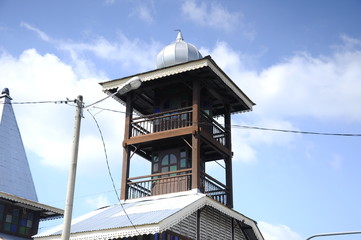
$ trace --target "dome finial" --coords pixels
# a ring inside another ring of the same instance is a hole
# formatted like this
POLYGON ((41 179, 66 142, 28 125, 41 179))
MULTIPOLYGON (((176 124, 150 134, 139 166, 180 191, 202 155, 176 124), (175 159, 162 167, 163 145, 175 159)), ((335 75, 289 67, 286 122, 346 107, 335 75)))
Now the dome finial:
POLYGON ((183 37, 180 29, 177 29, 178 33, 176 41, 170 44, 165 47, 158 53, 156 61, 156 66, 158 69, 170 66, 195 60, 200 59, 202 58, 202 54, 198 51, 196 47, 191 44, 187 43, 183 40, 183 37))
POLYGON ((178 34, 176 40, 177 41, 183 41, 183 37, 180 29, 178 29, 174 30, 178 32, 178 34))

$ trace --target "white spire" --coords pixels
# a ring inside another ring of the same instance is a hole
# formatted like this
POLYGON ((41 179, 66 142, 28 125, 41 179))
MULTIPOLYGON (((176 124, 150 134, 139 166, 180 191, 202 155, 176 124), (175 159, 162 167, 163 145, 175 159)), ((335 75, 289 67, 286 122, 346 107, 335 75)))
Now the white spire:
POLYGON ((183 41, 183 37, 180 29, 175 30, 178 31, 178 35, 177 36, 176 41, 183 41))
POLYGON ((9 94, 9 90, 6 88, 0 93, 0 192, 4 192, 16 196, 37 202, 38 201, 30 169, 20 133, 12 106, 11 101, 12 100, 9 94))

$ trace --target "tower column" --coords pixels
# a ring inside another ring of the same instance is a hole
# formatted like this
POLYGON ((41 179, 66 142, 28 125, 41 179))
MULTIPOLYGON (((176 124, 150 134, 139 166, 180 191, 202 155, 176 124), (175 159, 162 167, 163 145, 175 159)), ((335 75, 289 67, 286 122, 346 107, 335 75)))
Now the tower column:
MULTIPOLYGON (((232 165, 232 156, 227 156, 225 157, 226 175, 226 186, 228 186, 228 188, 229 192, 228 193, 227 204, 231 209, 233 206, 233 186, 232 165)), ((231 116, 230 105, 226 103, 225 108, 225 112, 224 116, 226 135, 226 147, 230 150, 232 151, 231 136, 231 116)))
MULTIPOLYGON (((130 147, 125 145, 124 144, 123 155, 122 172, 121 193, 120 199, 125 201, 128 197, 128 183, 130 164, 130 147)), ((132 97, 132 93, 128 93, 126 97, 126 111, 125 122, 124 137, 124 141, 130 139, 131 135, 131 123, 133 110, 132 97)))
POLYGON ((201 188, 200 183, 200 160, 201 162, 200 155, 200 138, 199 133, 200 111, 200 83, 199 79, 197 79, 193 81, 193 93, 192 114, 192 125, 196 130, 197 131, 193 132, 192 139, 192 189, 199 189, 201 188))

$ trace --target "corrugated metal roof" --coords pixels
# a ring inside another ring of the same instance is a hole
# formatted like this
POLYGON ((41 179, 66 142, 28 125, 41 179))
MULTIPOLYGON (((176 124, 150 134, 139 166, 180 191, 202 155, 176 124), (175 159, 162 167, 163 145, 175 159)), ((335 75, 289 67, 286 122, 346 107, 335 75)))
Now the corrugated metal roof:
POLYGON ((29 238, 21 237, 7 234, 3 233, 0 232, 0 239, 11 240, 29 240, 29 238))
POLYGON ((32 209, 32 210, 40 212, 40 217, 43 218, 54 218, 59 217, 64 214, 62 213, 65 212, 61 209, 60 209, 50 206, 33 201, 16 196, 7 193, 1 192, 0 193, 0 197, 1 199, 5 199, 11 201, 14 205, 24 207, 28 209, 32 209))
MULTIPOLYGON (((163 231, 178 223, 183 219, 196 211, 206 205, 216 208, 225 214, 239 220, 256 227, 256 223, 252 220, 239 213, 228 208, 203 194, 191 191, 181 193, 164 195, 153 197, 136 199, 125 201, 123 205, 125 212, 120 204, 96 210, 73 220, 71 227, 71 239, 85 239, 89 240, 94 239, 109 239, 126 237, 147 234, 152 234, 163 231)), ((62 226, 60 225, 45 232, 35 235, 34 238, 39 240, 44 239, 61 239, 61 234, 62 226)))
MULTIPOLYGON (((204 70, 204 71, 212 74, 217 80, 222 87, 227 88, 232 95, 236 97, 238 102, 243 102, 245 107, 243 110, 235 111, 233 113, 244 111, 251 111, 253 106, 255 104, 227 75, 215 62, 209 55, 204 58, 175 65, 130 76, 123 78, 113 80, 100 83, 103 87, 103 91, 108 94, 113 94, 116 90, 130 79, 135 76, 139 77, 143 82, 155 81, 155 80, 177 75, 184 73, 190 72, 196 70, 204 70)), ((124 104, 124 96, 115 95, 112 97, 123 104, 124 104)), ((142 115, 143 113, 137 110, 134 105, 136 111, 142 115)))

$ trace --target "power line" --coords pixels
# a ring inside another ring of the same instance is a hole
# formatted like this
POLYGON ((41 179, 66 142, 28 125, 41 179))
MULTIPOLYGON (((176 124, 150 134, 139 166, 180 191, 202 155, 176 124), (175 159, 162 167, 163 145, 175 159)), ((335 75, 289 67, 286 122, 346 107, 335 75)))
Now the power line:
MULTIPOLYGON (((285 129, 271 128, 252 126, 242 125, 232 124, 231 127, 234 128, 239 128, 255 130, 280 132, 289 133, 299 134, 312 135, 335 136, 344 137, 361 137, 361 133, 339 133, 323 132, 311 131, 293 130, 285 129)), ((58 104, 66 104, 70 103, 69 105, 74 106, 71 104, 76 102, 76 100, 59 100, 57 101, 33 101, 35 102, 29 101, 20 102, 2 103, 3 104, 47 104, 51 103, 58 104)), ((103 111, 108 111, 117 113, 126 114, 126 112, 118 110, 111 109, 107 108, 97 107, 94 105, 104 100, 103 98, 95 103, 88 106, 87 105, 87 109, 92 108, 99 109, 103 111)), ((200 123, 200 125, 213 125, 210 123, 200 123)))
POLYGON ((76 100, 60 100, 56 101, 31 101, 15 102, 3 102, 0 104, 16 104, 20 105, 24 104, 22 105, 31 104, 51 104, 49 103, 57 104, 61 104, 76 103, 76 100))
POLYGON ((343 133, 338 133, 320 132, 306 131, 292 130, 282 129, 268 128, 251 126, 239 125, 232 125, 233 128, 241 128, 257 130, 266 131, 272 131, 289 133, 306 134, 315 135, 334 136, 356 137, 361 137, 361 134, 343 133))
POLYGON ((120 201, 120 199, 118 193, 117 193, 113 177, 111 173, 110 167, 109 164, 108 157, 106 149, 105 143, 102 132, 98 123, 98 122, 93 114, 88 109, 88 110, 87 110, 94 120, 95 122, 97 127, 100 134, 103 145, 104 152, 105 156, 106 163, 109 175, 118 201, 120 201))
POLYGON ((105 143, 102 132, 98 123, 96 119, 93 114, 92 115, 88 108, 87 110, 94 120, 96 124, 100 134, 103 145, 105 156, 107 166, 109 175, 111 179, 113 187, 119 203, 128 219, 131 224, 138 234, 140 235, 139 231, 138 230, 130 218, 125 209, 123 205, 120 200, 120 198, 116 189, 113 177, 112 176, 109 164, 106 148, 105 143))
MULTIPOLYGON (((333 136, 353 137, 361 137, 361 134, 357 133, 335 133, 325 132, 307 131, 295 130, 283 129, 269 128, 253 126, 241 125, 236 124, 232 124, 230 128, 240 128, 257 130, 266 131, 272 131, 288 133, 303 134, 314 135, 333 136)), ((97 107, 93 107, 99 109, 106 111, 108 111, 125 114, 127 112, 110 109, 97 107)), ((202 122, 198 124, 201 125, 208 125, 212 126, 212 124, 210 123, 206 123, 202 122)))

